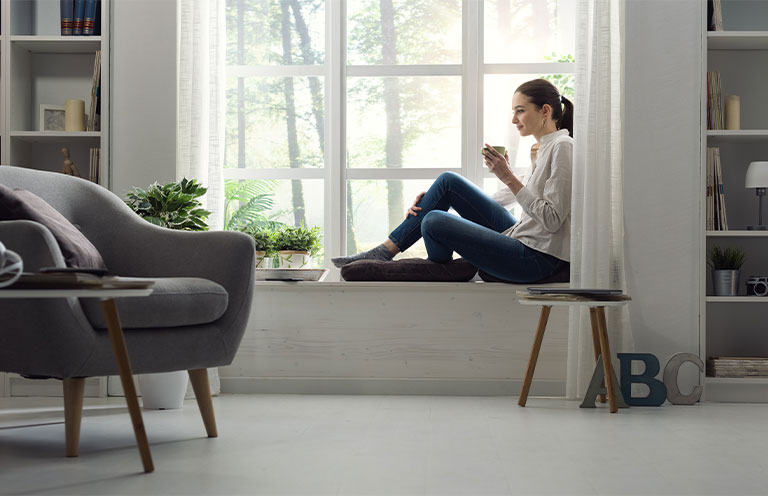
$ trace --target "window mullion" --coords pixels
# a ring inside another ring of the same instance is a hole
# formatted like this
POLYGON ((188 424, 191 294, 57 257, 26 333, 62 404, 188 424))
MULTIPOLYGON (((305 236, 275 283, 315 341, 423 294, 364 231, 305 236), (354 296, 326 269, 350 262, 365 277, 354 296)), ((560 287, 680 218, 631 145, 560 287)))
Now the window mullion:
POLYGON ((331 267, 330 257, 342 254, 346 243, 346 166, 345 154, 346 118, 346 76, 345 72, 346 58, 346 0, 327 0, 326 5, 326 79, 327 83, 325 115, 331 117, 326 120, 325 169, 326 173, 325 190, 326 195, 325 210, 325 267, 331 267))
POLYGON ((482 56, 483 52, 482 39, 482 3, 475 0, 463 0, 463 10, 462 79, 462 172, 470 181, 482 187, 482 163, 480 159, 480 149, 482 145, 483 119, 483 71, 482 56))

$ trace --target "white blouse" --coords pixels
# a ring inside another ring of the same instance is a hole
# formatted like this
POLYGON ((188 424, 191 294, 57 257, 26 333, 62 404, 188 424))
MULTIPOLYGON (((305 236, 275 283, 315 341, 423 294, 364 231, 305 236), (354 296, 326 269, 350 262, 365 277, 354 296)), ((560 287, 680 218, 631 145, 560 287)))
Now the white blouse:
POLYGON ((573 149, 573 141, 567 130, 563 129, 541 137, 537 157, 525 186, 515 196, 506 186, 492 197, 506 208, 516 201, 523 208, 523 213, 517 223, 502 233, 518 240, 530 248, 543 252, 565 261, 570 261, 571 200, 573 149))

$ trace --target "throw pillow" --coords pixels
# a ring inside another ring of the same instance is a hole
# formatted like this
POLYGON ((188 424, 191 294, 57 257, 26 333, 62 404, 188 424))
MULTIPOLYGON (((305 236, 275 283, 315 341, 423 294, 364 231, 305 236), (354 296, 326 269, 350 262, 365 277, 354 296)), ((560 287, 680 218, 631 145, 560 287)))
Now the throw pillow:
POLYGON ((67 266, 85 268, 106 268, 103 259, 95 246, 71 223, 42 198, 26 190, 18 189, 13 190, 0 183, 0 220, 30 220, 40 223, 49 229, 57 241, 65 259, 67 266))
POLYGON ((341 268, 341 277, 347 281, 425 281, 448 282, 466 282, 473 278, 478 269, 462 258, 456 259, 444 264, 432 262, 426 259, 414 258, 407 258, 394 261, 360 260, 346 265, 341 268))

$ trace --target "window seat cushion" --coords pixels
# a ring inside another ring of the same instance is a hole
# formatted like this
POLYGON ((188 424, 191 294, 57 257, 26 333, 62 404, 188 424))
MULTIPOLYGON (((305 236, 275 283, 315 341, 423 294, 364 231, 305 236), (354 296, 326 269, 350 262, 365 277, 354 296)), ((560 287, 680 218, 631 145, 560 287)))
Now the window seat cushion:
POLYGON ((363 260, 350 263, 341 268, 341 277, 346 281, 423 281, 446 282, 466 282, 473 278, 477 272, 477 268, 462 258, 455 259, 448 263, 442 264, 419 258, 405 258, 393 261, 363 260))

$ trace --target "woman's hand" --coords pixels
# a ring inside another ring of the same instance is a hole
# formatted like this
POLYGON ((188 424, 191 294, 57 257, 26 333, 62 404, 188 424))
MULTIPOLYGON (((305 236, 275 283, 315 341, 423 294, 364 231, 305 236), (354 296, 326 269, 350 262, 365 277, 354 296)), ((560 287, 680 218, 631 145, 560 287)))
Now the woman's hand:
POLYGON ((496 150, 493 147, 486 143, 483 152, 485 164, 493 174, 497 176, 499 180, 506 184, 508 184, 515 177, 509 166, 509 160, 506 150, 503 156, 496 150))
POLYGON ((417 216, 417 212, 422 210, 422 208, 418 206, 417 205, 423 197, 425 194, 425 192, 422 192, 417 195, 412 205, 408 210, 406 216, 406 220, 410 215, 417 216))

